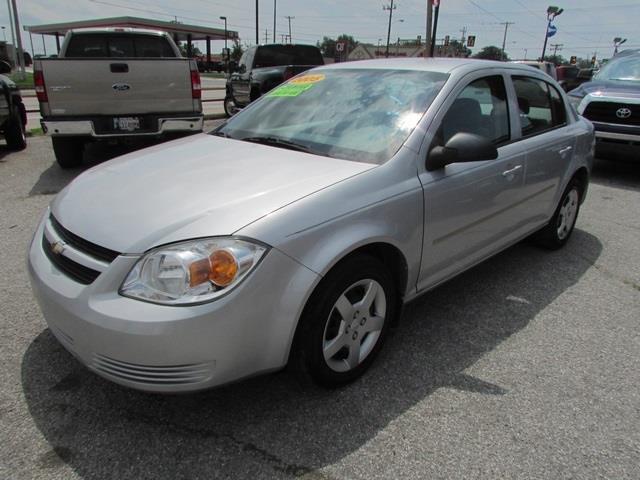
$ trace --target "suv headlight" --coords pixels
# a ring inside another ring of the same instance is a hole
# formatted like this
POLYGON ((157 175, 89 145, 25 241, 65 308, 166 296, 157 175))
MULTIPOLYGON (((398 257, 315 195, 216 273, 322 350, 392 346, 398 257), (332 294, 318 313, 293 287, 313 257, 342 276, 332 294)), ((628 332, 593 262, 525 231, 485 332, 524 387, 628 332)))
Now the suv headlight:
POLYGON ((165 305, 190 305, 208 302, 227 293, 237 286, 255 268, 267 251, 266 246, 246 240, 226 237, 220 237, 183 242, 158 248, 147 253, 139 260, 130 272, 118 292, 123 296, 165 305))

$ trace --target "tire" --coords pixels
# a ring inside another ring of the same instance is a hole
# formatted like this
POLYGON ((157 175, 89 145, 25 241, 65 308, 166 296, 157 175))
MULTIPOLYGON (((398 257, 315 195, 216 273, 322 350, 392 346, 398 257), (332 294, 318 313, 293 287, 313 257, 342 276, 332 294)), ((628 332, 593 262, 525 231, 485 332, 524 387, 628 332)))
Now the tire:
POLYGON ((26 135, 21 113, 18 106, 14 106, 12 113, 7 122, 5 130, 5 138, 9 149, 16 151, 23 150, 27 147, 26 135))
POLYGON ((238 112, 238 108, 234 99, 233 96, 227 93, 224 100, 223 104, 224 106, 224 110, 227 117, 230 117, 234 115, 238 112))
POLYGON ((569 183, 562 195, 558 206, 553 216, 547 225, 534 236, 535 242, 546 248, 553 250, 559 249, 565 245, 569 239, 574 229, 579 212, 583 191, 581 184, 575 177, 569 183))
POLYGON ((292 351, 292 366, 300 376, 324 387, 337 387, 352 382, 363 374, 370 366, 379 352, 398 311, 396 305, 398 298, 393 279, 386 267, 376 258, 361 254, 347 259, 334 268, 318 285, 306 305, 296 334, 292 351))
POLYGON ((61 168, 65 169, 76 168, 82 164, 84 147, 85 143, 84 139, 80 137, 52 137, 52 143, 56 159, 61 168))

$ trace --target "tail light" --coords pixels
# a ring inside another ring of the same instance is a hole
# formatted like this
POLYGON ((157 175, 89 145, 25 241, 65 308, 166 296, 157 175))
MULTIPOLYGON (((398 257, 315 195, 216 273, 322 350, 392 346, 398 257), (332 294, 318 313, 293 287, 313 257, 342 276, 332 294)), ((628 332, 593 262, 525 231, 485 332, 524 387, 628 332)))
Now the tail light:
POLYGON ((34 70, 34 81, 35 91, 39 102, 41 103, 48 102, 48 98, 46 90, 43 72, 40 70, 34 70))
POLYGON ((197 69, 195 70, 191 69, 191 81, 192 99, 201 99, 201 82, 200 75, 197 69))
POLYGON ((286 81, 295 76, 295 75, 292 69, 286 68, 283 75, 285 81, 286 81))

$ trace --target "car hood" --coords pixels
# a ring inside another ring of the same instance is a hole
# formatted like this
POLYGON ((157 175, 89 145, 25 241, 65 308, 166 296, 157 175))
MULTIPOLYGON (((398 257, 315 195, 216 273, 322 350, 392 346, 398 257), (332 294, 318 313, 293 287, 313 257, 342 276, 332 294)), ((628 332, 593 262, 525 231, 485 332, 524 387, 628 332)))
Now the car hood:
POLYGON ((192 238, 232 234, 252 222, 284 206, 345 179, 375 167, 371 164, 336 159, 203 134, 159 145, 123 156, 93 168, 80 175, 57 196, 51 207, 54 217, 69 231, 93 243, 124 253, 141 253, 154 246, 192 238))
POLYGON ((640 98, 640 84, 630 82, 620 81, 602 80, 604 81, 594 81, 585 83, 570 92, 570 95, 583 97, 589 94, 618 97, 635 98, 640 98))

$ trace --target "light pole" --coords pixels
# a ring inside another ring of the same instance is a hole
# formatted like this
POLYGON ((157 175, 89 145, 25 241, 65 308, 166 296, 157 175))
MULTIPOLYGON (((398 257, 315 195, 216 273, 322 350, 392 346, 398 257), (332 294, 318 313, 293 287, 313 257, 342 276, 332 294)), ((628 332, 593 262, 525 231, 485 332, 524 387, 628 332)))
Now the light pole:
POLYGON ((2 28, 3 38, 6 44, 6 28, 7 27, 3 26, 2 25, 1 30, 2 28))
POLYGON ((556 33, 555 32, 550 35, 549 36, 551 24, 556 17, 563 13, 564 9, 554 6, 549 6, 547 10, 547 17, 548 21, 546 30, 545 37, 542 54, 540 61, 544 61, 544 57, 545 55, 548 38, 556 33))
POLYGON ((276 16, 277 0, 274 0, 273 25, 273 42, 275 45, 276 41, 276 16))
POLYGON ((227 40, 228 36, 227 25, 227 17, 225 16, 220 16, 219 18, 224 21, 225 39, 225 44, 226 62, 226 66, 227 74, 229 69, 230 53, 227 47, 227 40))
POLYGON ((255 30, 256 45, 259 45, 259 4, 258 0, 256 0, 255 3, 255 22, 256 32, 255 30))
POLYGON ((390 33, 391 33, 392 14, 394 9, 396 8, 394 5, 394 0, 391 0, 390 5, 386 6, 383 6, 383 10, 389 10, 388 34, 387 37, 386 50, 385 57, 388 58, 389 54, 390 33))
POLYGON ((292 37, 291 24, 291 20, 296 18, 291 16, 286 16, 284 17, 288 19, 289 35, 288 33, 289 40, 289 44, 292 44, 292 37))
POLYGON ((618 54, 618 49, 620 45, 624 44, 627 40, 626 38, 624 39, 623 39, 620 37, 615 37, 613 41, 614 43, 614 56, 618 54))
POLYGON ((527 60, 527 56, 528 50, 527 48, 524 48, 524 58, 525 62, 527 60))

